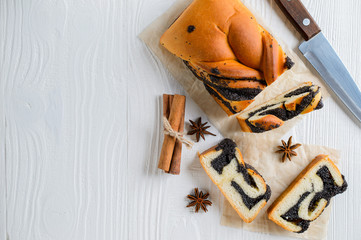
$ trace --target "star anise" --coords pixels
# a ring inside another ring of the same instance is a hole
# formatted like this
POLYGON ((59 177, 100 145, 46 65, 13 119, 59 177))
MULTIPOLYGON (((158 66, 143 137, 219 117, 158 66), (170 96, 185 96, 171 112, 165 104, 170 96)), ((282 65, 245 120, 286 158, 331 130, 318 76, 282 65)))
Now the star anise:
POLYGON ((298 144, 292 145, 292 135, 288 140, 287 145, 286 142, 283 140, 281 140, 283 146, 278 146, 279 150, 276 151, 276 153, 283 153, 282 160, 283 163, 288 157, 289 161, 291 161, 292 156, 297 156, 297 154, 294 150, 301 146, 301 144, 298 144))
POLYGON ((201 118, 201 116, 196 123, 195 121, 189 120, 192 125, 190 126, 192 130, 188 131, 187 135, 191 135, 196 134, 196 139, 198 143, 201 135, 204 141, 205 139, 204 135, 207 134, 211 135, 216 136, 216 135, 206 130, 207 129, 211 126, 207 126, 205 125, 209 122, 202 123, 201 118))
POLYGON ((187 206, 187 207, 191 207, 195 206, 195 212, 198 212, 200 208, 202 208, 204 212, 208 212, 207 205, 211 206, 212 204, 212 202, 208 200, 205 200, 208 198, 209 194, 210 193, 203 194, 203 192, 201 191, 199 192, 198 188, 196 188, 194 189, 195 193, 194 195, 187 195, 187 198, 191 200, 192 200, 187 206))

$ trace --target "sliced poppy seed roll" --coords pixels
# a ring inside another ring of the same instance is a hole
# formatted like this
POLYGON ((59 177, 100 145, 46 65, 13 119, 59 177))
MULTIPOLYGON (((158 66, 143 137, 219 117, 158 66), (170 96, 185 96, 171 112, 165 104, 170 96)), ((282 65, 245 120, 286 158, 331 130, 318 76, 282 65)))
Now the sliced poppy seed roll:
POLYGON ((241 127, 242 131, 249 132, 259 133, 271 130, 279 127, 283 125, 285 121, 289 120, 301 114, 305 114, 323 107, 320 87, 309 82, 305 82, 299 86, 275 98, 249 110, 243 112, 236 117, 241 127))
POLYGON ((347 183, 337 167, 326 155, 318 155, 297 177, 290 185, 273 203, 268 210, 268 218, 286 230, 299 233, 306 231, 309 227, 311 221, 313 221, 320 216, 323 211, 329 204, 332 197, 347 190, 347 183))
POLYGON ((238 214, 244 221, 248 223, 253 221, 263 207, 265 206, 271 195, 270 187, 268 186, 262 176, 251 166, 245 163, 244 162, 240 151, 232 140, 228 139, 225 139, 216 146, 203 153, 199 156, 201 164, 208 175, 221 191, 238 214))

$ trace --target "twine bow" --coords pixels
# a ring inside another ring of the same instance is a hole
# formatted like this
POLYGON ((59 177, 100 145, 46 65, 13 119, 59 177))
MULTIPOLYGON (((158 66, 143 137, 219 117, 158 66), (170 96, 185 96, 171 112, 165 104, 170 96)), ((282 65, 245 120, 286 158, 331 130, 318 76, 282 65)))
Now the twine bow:
POLYGON ((181 132, 174 131, 169 122, 167 118, 165 117, 163 117, 163 120, 164 134, 170 135, 170 136, 174 137, 182 143, 184 143, 187 147, 188 148, 192 148, 194 144, 195 143, 183 137, 184 133, 179 133, 181 132))

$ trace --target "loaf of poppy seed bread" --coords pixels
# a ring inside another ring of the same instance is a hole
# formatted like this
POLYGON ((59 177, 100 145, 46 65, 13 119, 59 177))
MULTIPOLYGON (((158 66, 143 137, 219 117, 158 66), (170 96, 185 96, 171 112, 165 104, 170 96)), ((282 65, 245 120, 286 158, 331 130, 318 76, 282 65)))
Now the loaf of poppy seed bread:
POLYGON ((268 218, 280 226, 289 231, 301 233, 307 230, 310 224, 310 222, 318 218, 323 211, 329 204, 332 197, 343 192, 347 189, 347 183, 334 163, 325 155, 318 155, 297 177, 289 186, 274 202, 268 209, 268 218))
POLYGON ((321 92, 320 87, 309 82, 305 82, 297 87, 286 92, 262 104, 243 112, 236 116, 243 132, 250 132, 259 133, 271 130, 279 127, 283 125, 285 121, 289 120, 301 114, 305 114, 323 107, 321 92))
POLYGON ((265 206, 271 195, 270 187, 266 183, 262 176, 251 166, 244 163, 241 152, 233 141, 229 139, 225 139, 216 146, 199 155, 201 164, 208 175, 217 186, 241 218, 248 223, 253 221, 261 209, 265 206))
POLYGON ((186 65, 198 79, 202 81, 207 90, 229 116, 245 109, 264 88, 272 83, 287 69, 291 68, 293 63, 285 54, 277 42, 263 27, 259 25, 251 12, 238 0, 194 0, 175 21, 161 37, 160 42, 167 50, 183 60, 186 65))

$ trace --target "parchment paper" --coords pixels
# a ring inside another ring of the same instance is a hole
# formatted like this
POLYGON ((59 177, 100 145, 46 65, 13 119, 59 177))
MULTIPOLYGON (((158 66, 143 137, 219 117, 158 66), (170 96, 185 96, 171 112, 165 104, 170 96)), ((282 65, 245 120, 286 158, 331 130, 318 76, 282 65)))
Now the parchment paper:
MULTIPOLYGON (((299 116, 286 122, 280 128, 260 134, 242 132, 235 116, 228 117, 227 115, 206 90, 202 82, 196 78, 180 59, 176 57, 159 44, 160 37, 173 22, 193 0, 178 0, 174 5, 145 29, 139 36, 153 53, 169 71, 178 82, 182 85, 189 95, 201 108, 207 115, 209 120, 219 131, 225 137, 233 139, 240 148, 246 162, 254 166, 264 177, 272 190, 272 196, 269 202, 263 210, 251 224, 245 224, 229 204, 225 201, 224 209, 221 224, 228 226, 244 228, 246 230, 298 237, 309 239, 325 239, 327 232, 327 224, 331 207, 329 206, 319 218, 312 223, 308 231, 303 234, 290 233, 267 219, 264 213, 274 200, 315 156, 319 154, 328 154, 334 162, 339 162, 339 155, 337 151, 326 147, 310 146, 305 145, 297 150, 299 156, 294 158, 292 162, 280 163, 280 156, 274 153, 280 142, 281 137, 304 116, 299 116)), ((330 96, 320 79, 307 69, 299 57, 276 37, 285 52, 295 63, 294 67, 283 74, 272 84, 260 93, 255 100, 247 109, 250 109, 296 86, 305 81, 310 81, 322 87, 323 98, 330 96)), ((266 29, 271 32, 256 13, 250 9, 256 17, 258 22, 266 29)))

